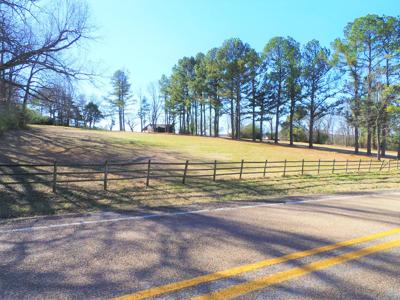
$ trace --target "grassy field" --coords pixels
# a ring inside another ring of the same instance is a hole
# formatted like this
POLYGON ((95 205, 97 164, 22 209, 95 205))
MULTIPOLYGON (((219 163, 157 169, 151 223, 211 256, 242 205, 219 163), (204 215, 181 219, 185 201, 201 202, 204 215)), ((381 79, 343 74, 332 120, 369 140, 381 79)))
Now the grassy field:
POLYGON ((186 159, 198 161, 239 161, 243 159, 250 161, 259 160, 298 160, 303 159, 312 160, 323 159, 328 160, 371 159, 362 155, 354 155, 349 151, 341 148, 335 149, 331 147, 311 150, 301 145, 294 147, 264 143, 241 141, 234 141, 229 139, 205 137, 185 136, 162 134, 144 134, 140 133, 99 131, 50 126, 32 126, 30 130, 12 131, 3 136, 0 146, 0 162, 49 162, 56 159, 60 162, 102 162, 107 159, 120 161, 127 160, 139 160, 151 159, 161 161, 182 161, 186 159))
MULTIPOLYGON (((202 180, 190 178, 185 186, 179 180, 173 181, 160 181, 152 178, 150 187, 145 188, 143 180, 110 181, 109 191, 103 191, 101 182, 79 183, 64 183, 58 185, 57 194, 51 192, 51 183, 39 184, 24 183, 19 185, 0 185, 0 218, 7 218, 66 213, 76 213, 100 211, 120 211, 127 212, 157 207, 178 206, 208 202, 238 201, 242 200, 261 201, 274 201, 273 197, 292 195, 303 195, 399 188, 400 176, 398 172, 383 172, 379 173, 336 175, 272 177, 260 178, 230 179, 222 178, 214 182, 207 178, 202 180)), ((365 156, 355 156, 342 149, 320 149, 310 150, 302 146, 292 147, 217 138, 182 136, 159 134, 149 134, 110 132, 48 126, 33 126, 28 130, 8 132, 1 140, 0 149, 0 163, 13 163, 51 162, 55 159, 60 162, 101 163, 105 160, 128 161, 141 161, 151 159, 158 161, 174 162, 189 159, 195 161, 237 161, 244 159, 249 161, 276 160, 299 160, 303 158, 310 160, 346 160, 371 159, 365 156)))

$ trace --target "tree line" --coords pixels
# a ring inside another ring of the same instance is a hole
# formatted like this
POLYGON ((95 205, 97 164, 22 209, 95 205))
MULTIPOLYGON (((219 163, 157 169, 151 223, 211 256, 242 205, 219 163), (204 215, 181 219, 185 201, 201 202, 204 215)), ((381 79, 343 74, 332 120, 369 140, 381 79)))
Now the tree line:
POLYGON ((324 47, 316 39, 302 45, 291 37, 274 37, 269 40, 260 54, 248 44, 237 38, 228 39, 219 47, 191 57, 184 57, 178 61, 169 77, 163 76, 160 82, 160 92, 163 98, 166 123, 176 126, 179 133, 185 134, 219 136, 221 117, 225 114, 229 120, 229 133, 232 139, 241 139, 244 124, 249 122, 252 140, 261 139, 265 131, 265 123, 270 125, 269 131, 275 143, 279 142, 280 134, 286 129, 290 145, 294 144, 300 130, 307 132, 307 138, 310 149, 318 139, 315 133, 323 120, 333 115, 343 118, 352 131, 354 151, 358 153, 362 139, 369 155, 374 145, 378 150, 378 156, 384 155, 389 141, 400 149, 399 118, 398 109, 400 37, 400 21, 398 17, 370 15, 356 19, 346 25, 343 38, 338 38, 332 42, 331 48, 324 47))

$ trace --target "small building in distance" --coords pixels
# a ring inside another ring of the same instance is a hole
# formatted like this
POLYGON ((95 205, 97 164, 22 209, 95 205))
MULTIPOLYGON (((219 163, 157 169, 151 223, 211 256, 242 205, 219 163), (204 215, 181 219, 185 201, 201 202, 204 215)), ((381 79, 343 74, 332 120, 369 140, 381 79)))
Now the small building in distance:
POLYGON ((172 125, 164 124, 154 124, 154 127, 153 124, 148 124, 143 128, 142 132, 146 132, 151 133, 151 132, 164 133, 174 133, 174 128, 172 125))

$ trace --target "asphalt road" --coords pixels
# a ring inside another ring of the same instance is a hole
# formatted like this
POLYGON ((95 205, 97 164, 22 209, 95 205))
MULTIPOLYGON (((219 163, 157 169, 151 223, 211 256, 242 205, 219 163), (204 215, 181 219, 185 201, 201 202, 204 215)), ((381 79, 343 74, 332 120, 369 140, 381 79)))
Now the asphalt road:
POLYGON ((261 203, 242 203, 183 208, 179 210, 148 212, 139 212, 134 215, 124 215, 112 213, 17 220, 0 225, 0 299, 104 299, 126 295, 126 299, 138 299, 151 296, 155 299, 220 299, 224 298, 259 299, 400 299, 400 190, 373 193, 292 199, 282 199, 275 204, 261 203))

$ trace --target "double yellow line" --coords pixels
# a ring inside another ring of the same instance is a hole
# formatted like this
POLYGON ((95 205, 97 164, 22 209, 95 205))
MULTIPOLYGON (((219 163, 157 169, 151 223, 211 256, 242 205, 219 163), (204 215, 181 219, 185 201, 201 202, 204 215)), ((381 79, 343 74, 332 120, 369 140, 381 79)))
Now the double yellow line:
MULTIPOLYGON (((329 251, 370 241, 400 233, 400 228, 389 230, 362 237, 336 243, 308 250, 297 252, 274 258, 268 259, 254 263, 233 268, 227 270, 196 277, 191 279, 181 281, 152 288, 135 293, 116 298, 114 299, 123 300, 132 300, 143 299, 158 296, 201 284, 234 276, 269 266, 286 262, 329 251)), ((236 285, 194 298, 192 298, 197 300, 204 299, 230 299, 259 289, 297 277, 341 263, 377 252, 387 250, 396 247, 400 247, 400 240, 394 240, 350 252, 326 259, 321 260, 299 267, 280 272, 261 278, 236 285)))

